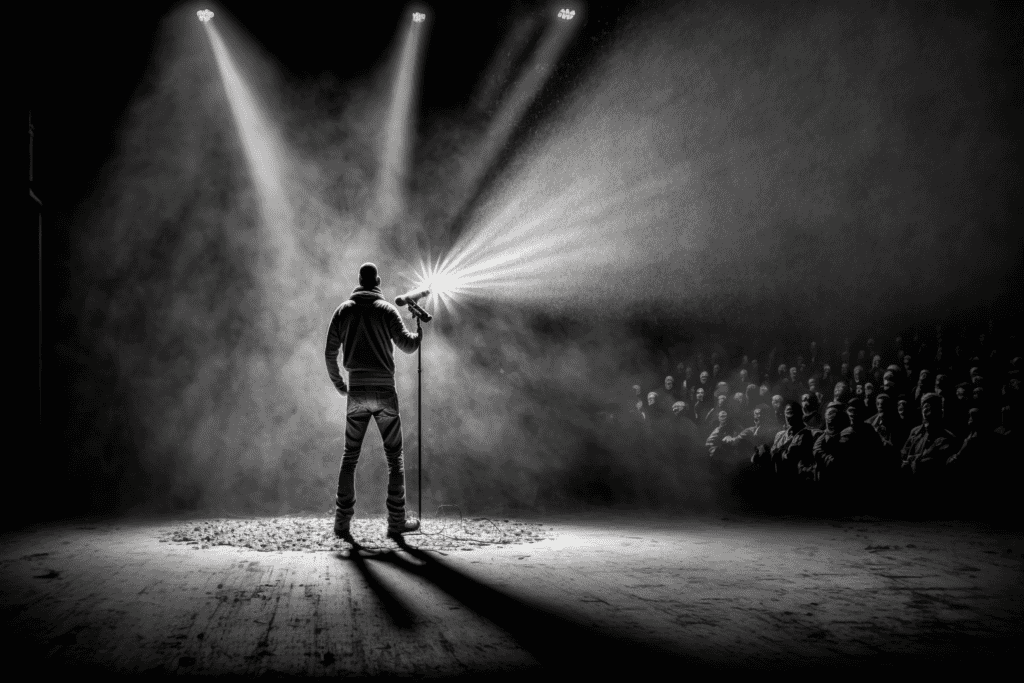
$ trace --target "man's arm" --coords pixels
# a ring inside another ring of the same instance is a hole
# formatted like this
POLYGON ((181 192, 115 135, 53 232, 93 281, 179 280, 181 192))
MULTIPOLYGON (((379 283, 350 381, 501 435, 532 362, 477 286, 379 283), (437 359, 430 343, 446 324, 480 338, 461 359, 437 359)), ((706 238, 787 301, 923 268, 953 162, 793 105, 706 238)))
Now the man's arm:
POLYGON ((347 395, 347 386, 338 366, 338 359, 342 339, 340 330, 342 315, 342 310, 340 306, 333 316, 329 327, 325 351, 325 358, 328 374, 332 382, 341 395, 347 395))
POLYGON ((386 318, 389 335, 397 347, 404 352, 408 354, 412 353, 418 349, 422 338, 422 329, 417 333, 412 333, 407 330, 397 310, 392 308, 386 318))

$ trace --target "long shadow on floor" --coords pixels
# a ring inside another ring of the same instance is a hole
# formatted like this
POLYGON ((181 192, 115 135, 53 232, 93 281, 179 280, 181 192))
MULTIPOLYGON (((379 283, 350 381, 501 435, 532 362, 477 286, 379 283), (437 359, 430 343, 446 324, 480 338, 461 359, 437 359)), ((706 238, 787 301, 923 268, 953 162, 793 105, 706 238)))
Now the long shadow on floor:
POLYGON ((681 671, 680 666, 690 673, 697 668, 721 670, 727 663, 699 661, 693 657, 667 651, 639 640, 581 624, 566 615, 554 605, 535 604, 491 587, 457 569, 442 559, 411 546, 400 538, 396 541, 417 563, 395 552, 384 552, 365 557, 368 562, 386 562, 428 581, 506 632, 547 670, 562 669, 575 675, 583 673, 605 674, 627 670, 632 674, 647 670, 681 671))
MULTIPOLYGON (((415 614, 406 602, 402 600, 380 580, 375 571, 367 565, 367 557, 375 557, 375 551, 370 551, 366 557, 361 553, 368 552, 365 548, 356 544, 347 554, 339 554, 338 557, 349 561, 353 564, 368 586, 380 602, 385 611, 397 627, 403 629, 410 629, 415 627, 415 614)), ((389 555, 392 551, 386 551, 389 555)))

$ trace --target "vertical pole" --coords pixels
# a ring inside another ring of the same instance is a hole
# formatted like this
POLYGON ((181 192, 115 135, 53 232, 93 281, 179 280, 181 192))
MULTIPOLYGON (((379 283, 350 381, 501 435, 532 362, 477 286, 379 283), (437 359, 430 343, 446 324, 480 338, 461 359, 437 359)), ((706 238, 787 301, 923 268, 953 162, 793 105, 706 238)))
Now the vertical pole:
POLYGON ((418 406, 417 410, 418 424, 417 430, 418 434, 417 442, 418 446, 418 519, 422 522, 422 332, 420 320, 417 316, 417 331, 420 336, 419 345, 417 350, 418 364, 417 399, 418 406))

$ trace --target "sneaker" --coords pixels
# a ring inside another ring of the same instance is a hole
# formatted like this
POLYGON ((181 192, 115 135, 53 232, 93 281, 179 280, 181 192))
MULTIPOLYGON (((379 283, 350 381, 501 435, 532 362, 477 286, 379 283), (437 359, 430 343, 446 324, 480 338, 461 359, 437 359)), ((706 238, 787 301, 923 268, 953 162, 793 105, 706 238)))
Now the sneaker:
POLYGON ((417 531, 420 527, 420 523, 419 520, 407 520, 402 523, 397 525, 393 524, 389 524, 388 529, 388 536, 394 536, 417 531))
POLYGON ((350 524, 336 519, 334 523, 333 531, 335 536, 349 542, 352 538, 350 531, 350 524))

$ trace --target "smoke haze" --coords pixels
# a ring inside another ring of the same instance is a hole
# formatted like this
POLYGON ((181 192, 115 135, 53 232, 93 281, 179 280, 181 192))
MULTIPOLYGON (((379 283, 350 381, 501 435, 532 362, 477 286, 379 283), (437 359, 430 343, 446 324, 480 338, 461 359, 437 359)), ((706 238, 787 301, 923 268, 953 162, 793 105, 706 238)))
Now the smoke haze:
MULTIPOLYGON (((413 226, 435 257, 444 252, 502 255, 511 266, 427 334, 424 349, 424 511, 453 502, 468 510, 561 509, 592 501, 635 505, 714 505, 714 495, 700 476, 668 468, 593 417, 599 405, 628 396, 647 345, 622 323, 632 310, 656 305, 690 321, 764 323, 784 306, 796 322, 838 327, 869 323, 896 307, 931 303, 1017 266, 1020 242, 1006 227, 1017 177, 1014 142, 1001 133, 985 70, 993 45, 979 22, 935 7, 705 4, 640 12, 529 125, 462 225, 451 229, 444 199, 464 189, 445 185, 460 175, 438 170, 466 163, 486 121, 418 140, 411 214, 402 226, 381 222, 371 209, 392 72, 384 69, 362 82, 290 82, 219 14, 225 43, 280 144, 282 187, 277 225, 267 221, 211 49, 193 15, 170 15, 154 58, 151 83, 140 90, 121 132, 122 144, 80 218, 72 268, 79 281, 64 308, 80 321, 78 337, 62 353, 76 358, 75 411, 66 429, 72 471, 94 506, 272 513, 330 508, 343 445, 344 404, 327 379, 322 352, 330 315, 352 290, 360 262, 379 264, 388 300, 407 289, 419 258, 397 235, 413 226), (538 323, 568 314, 573 322, 562 329, 538 323), (281 241, 295 246, 282 266, 281 241)), ((357 477, 358 514, 383 512, 384 462, 379 436, 370 428, 357 477)), ((415 507, 415 357, 397 358, 411 506, 415 507)))

